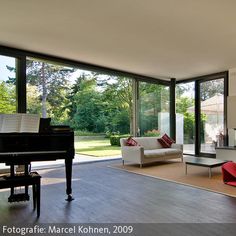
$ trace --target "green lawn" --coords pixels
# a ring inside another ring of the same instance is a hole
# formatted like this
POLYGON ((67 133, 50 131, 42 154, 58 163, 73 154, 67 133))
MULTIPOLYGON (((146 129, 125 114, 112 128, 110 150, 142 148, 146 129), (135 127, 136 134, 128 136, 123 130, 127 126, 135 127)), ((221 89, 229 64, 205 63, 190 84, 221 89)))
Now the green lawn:
POLYGON ((111 146, 110 144, 110 140, 105 138, 101 138, 91 137, 84 139, 83 139, 76 137, 75 140, 75 147, 76 153, 85 155, 98 156, 96 157, 106 156, 110 156, 121 155, 121 152, 120 147, 116 146, 111 146))

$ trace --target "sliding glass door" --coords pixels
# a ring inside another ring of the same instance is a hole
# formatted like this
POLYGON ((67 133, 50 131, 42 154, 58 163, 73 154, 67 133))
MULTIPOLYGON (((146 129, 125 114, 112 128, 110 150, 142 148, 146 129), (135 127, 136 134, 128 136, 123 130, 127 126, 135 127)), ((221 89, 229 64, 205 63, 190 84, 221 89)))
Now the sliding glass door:
POLYGON ((215 154, 215 147, 218 146, 223 145, 224 125, 224 79, 218 79, 200 82, 200 140, 200 153, 215 154))
POLYGON ((228 77, 227 72, 220 72, 222 73, 213 74, 196 78, 190 82, 184 81, 179 82, 176 86, 176 141, 183 144, 184 154, 190 154, 198 156, 215 157, 215 148, 218 146, 222 146, 227 143, 226 114, 226 99, 228 92, 228 77))
POLYGON ((184 153, 189 154, 195 154, 195 82, 188 82, 190 83, 185 83, 177 84, 176 87, 176 142, 180 144, 183 144, 183 149, 184 153))

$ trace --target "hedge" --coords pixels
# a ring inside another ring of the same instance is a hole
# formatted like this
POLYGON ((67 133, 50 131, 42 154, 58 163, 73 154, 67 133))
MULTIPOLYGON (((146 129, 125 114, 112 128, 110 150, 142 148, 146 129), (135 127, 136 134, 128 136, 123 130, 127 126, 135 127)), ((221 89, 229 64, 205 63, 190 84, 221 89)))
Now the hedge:
POLYGON ((131 136, 129 135, 111 135, 110 138, 110 142, 111 146, 120 146, 120 139, 123 138, 127 138, 131 136))

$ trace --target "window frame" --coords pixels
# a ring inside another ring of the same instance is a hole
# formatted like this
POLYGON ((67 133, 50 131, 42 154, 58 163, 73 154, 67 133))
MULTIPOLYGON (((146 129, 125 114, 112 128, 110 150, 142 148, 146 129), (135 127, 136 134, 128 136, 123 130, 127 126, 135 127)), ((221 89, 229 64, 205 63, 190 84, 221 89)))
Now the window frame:
POLYGON ((200 151, 201 144, 200 135, 200 121, 201 123, 200 111, 201 107, 200 106, 201 99, 200 98, 200 84, 203 82, 220 79, 224 79, 224 135, 225 133, 224 145, 227 146, 228 144, 228 139, 227 118, 227 106, 228 86, 228 71, 224 71, 222 72, 216 73, 188 79, 184 80, 180 80, 175 83, 178 84, 183 83, 194 82, 195 84, 195 152, 194 156, 202 156, 206 157, 215 158, 216 154, 205 153, 200 151))

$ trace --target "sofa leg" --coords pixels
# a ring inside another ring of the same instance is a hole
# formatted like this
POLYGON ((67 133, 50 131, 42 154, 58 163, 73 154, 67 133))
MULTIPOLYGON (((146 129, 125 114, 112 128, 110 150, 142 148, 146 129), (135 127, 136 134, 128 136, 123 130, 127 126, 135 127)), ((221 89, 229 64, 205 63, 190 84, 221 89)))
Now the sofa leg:
POLYGON ((181 158, 181 162, 183 162, 183 155, 181 158))
POLYGON ((124 160, 122 160, 122 164, 124 167, 124 160))
POLYGON ((142 168, 142 162, 140 165, 140 168, 142 168))

